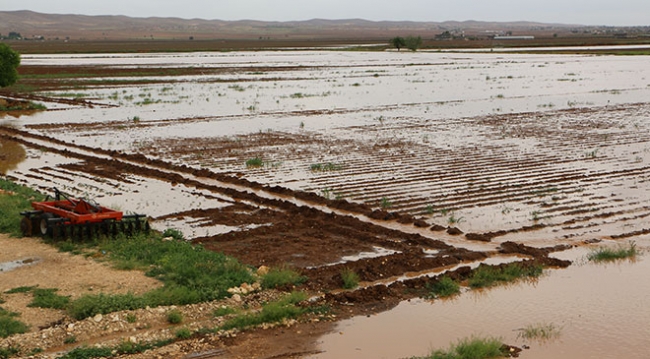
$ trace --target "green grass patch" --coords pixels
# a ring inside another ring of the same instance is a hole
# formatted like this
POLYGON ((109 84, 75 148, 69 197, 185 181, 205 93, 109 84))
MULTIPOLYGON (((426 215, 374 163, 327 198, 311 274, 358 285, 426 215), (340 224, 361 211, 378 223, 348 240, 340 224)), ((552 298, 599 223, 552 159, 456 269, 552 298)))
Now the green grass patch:
POLYGON ((8 347, 0 348, 0 359, 8 359, 12 357, 17 355, 20 351, 17 347, 10 346, 8 347))
POLYGON ((243 329, 256 326, 265 323, 276 323, 281 322, 286 319, 295 319, 307 311, 306 309, 296 306, 296 304, 307 299, 307 294, 300 292, 294 292, 278 301, 269 303, 263 306, 259 312, 255 313, 247 313, 239 315, 227 321, 220 329, 227 330, 236 328, 243 329))
POLYGON ((0 307, 0 338, 5 338, 15 334, 21 334, 27 332, 29 328, 26 324, 14 318, 20 315, 14 312, 10 312, 0 307))
POLYGON ((143 297, 136 296, 130 293, 126 294, 116 294, 112 295, 100 293, 95 295, 87 294, 71 302, 68 307, 68 313, 74 318, 79 320, 99 314, 106 314, 117 311, 128 310, 133 310, 143 308, 147 306, 147 304, 143 297))
POLYGON ((317 163, 310 165, 310 170, 315 172, 318 171, 336 171, 341 169, 342 167, 341 165, 329 162, 327 163, 317 163))
POLYGON ((109 253, 109 260, 121 265, 125 263, 138 268, 148 268, 146 275, 162 280, 164 286, 141 295, 127 294, 110 295, 106 294, 85 295, 69 304, 68 310, 71 316, 77 319, 81 319, 99 314, 105 314, 116 311, 140 309, 147 306, 154 307, 164 305, 183 305, 220 299, 230 296, 226 289, 240 286, 243 282, 250 283, 254 282, 251 272, 235 259, 183 241, 162 241, 160 237, 151 238, 140 235, 129 238, 121 236, 113 240, 100 243, 98 249, 109 253))
POLYGON ((90 347, 86 346, 78 347, 56 358, 59 359, 80 359, 103 358, 109 358, 123 355, 143 353, 143 352, 170 344, 172 340, 158 340, 160 341, 133 343, 129 341, 124 341, 113 347, 109 347, 105 346, 101 347, 90 347))
POLYGON ((560 336, 561 330, 555 325, 551 323, 540 323, 533 325, 529 325, 523 328, 518 329, 519 331, 518 338, 529 339, 542 340, 548 340, 556 338, 560 336))
POLYGON ((33 298, 32 302, 28 304, 28 307, 48 308, 57 309, 66 309, 71 299, 67 296, 62 296, 55 293, 59 290, 54 288, 44 289, 36 288, 32 290, 33 298))
POLYGON ((261 167, 264 165, 263 161, 260 157, 256 157, 254 158, 249 159, 245 162, 246 166, 247 167, 261 167))
POLYGON ((18 237, 22 236, 20 228, 20 222, 22 218, 20 212, 28 210, 32 210, 31 201, 42 201, 45 196, 31 189, 14 183, 5 179, 0 178, 0 188, 13 194, 0 194, 0 232, 10 234, 11 236, 18 237))
POLYGON ((15 106, 4 106, 0 105, 0 111, 26 111, 41 110, 45 110, 48 108, 47 107, 41 104, 35 103, 30 101, 25 103, 20 103, 19 105, 15 106))
POLYGON ((216 317, 222 317, 227 315, 234 314, 236 311, 232 308, 224 306, 223 306, 219 308, 218 308, 213 311, 213 316, 216 317))
POLYGON ((446 350, 437 350, 422 359, 479 359, 500 358, 505 357, 504 353, 501 350, 503 344, 500 339, 494 338, 479 338, 473 337, 461 340, 446 350))
POLYGON ((630 242, 626 245, 619 245, 614 248, 606 247, 602 247, 597 249, 593 251, 587 255, 588 260, 596 262, 600 262, 613 261, 623 259, 634 258, 640 253, 636 246, 636 242, 630 242))
POLYGON ((431 285, 426 285, 429 292, 427 296, 429 298, 438 298, 449 297, 460 293, 460 285, 455 281, 449 277, 443 276, 439 281, 431 285))
POLYGON ((21 286, 19 287, 13 288, 4 292, 7 294, 24 293, 28 293, 37 288, 37 286, 21 286))
POLYGON ((262 277, 261 284, 264 289, 268 289, 281 287, 287 285, 298 285, 304 283, 307 279, 307 277, 301 275, 296 271, 285 266, 281 266, 279 267, 274 267, 269 270, 269 272, 262 277))
POLYGON ((348 268, 345 268, 340 272, 343 283, 343 288, 346 289, 351 289, 356 288, 359 284, 360 279, 358 274, 352 270, 348 268))
POLYGON ((482 265, 477 268, 469 279, 468 282, 470 287, 474 288, 489 287, 498 284, 510 282, 524 278, 535 278, 540 276, 543 272, 543 267, 540 265, 533 265, 525 266, 519 263, 512 263, 505 266, 497 267, 482 265))

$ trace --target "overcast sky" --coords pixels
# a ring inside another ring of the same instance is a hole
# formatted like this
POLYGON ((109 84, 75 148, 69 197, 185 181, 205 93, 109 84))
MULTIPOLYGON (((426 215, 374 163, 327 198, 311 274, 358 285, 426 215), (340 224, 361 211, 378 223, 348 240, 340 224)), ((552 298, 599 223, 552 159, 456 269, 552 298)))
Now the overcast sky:
POLYGON ((650 25, 650 0, 460 0, 264 0, 51 0, 22 0, 18 1, 0 0, 0 10, 30 10, 43 13, 97 15, 125 15, 135 17, 170 17, 233 20, 248 19, 274 21, 306 20, 315 18, 330 19, 342 19, 359 18, 378 21, 383 20, 439 21, 455 20, 504 21, 532 21, 552 23, 623 26, 650 25))

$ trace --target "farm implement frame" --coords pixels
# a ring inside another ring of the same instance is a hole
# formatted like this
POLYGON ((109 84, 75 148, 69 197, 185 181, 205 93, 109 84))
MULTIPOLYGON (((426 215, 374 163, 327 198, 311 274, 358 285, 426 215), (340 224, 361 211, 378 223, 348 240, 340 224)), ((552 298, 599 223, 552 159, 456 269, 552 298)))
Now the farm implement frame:
POLYGON ((77 238, 81 240, 99 235, 115 236, 121 233, 132 235, 138 232, 148 232, 150 228, 146 215, 138 214, 123 215, 123 212, 104 207, 91 200, 73 198, 54 188, 55 195, 54 200, 46 200, 42 202, 31 202, 33 210, 21 212, 22 217, 20 226, 23 236, 31 236, 40 234, 44 237, 61 238, 77 238))

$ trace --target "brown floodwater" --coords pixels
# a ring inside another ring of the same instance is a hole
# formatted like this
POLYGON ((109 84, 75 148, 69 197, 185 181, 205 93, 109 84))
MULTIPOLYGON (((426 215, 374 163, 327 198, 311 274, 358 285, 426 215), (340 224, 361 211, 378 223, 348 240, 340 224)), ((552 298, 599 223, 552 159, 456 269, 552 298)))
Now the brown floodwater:
MULTIPOLYGON (((557 358, 647 358, 650 353, 650 308, 647 303, 650 298, 650 261, 646 254, 636 260, 602 264, 589 263, 585 257, 590 248, 580 247, 558 255, 559 257, 576 259, 577 263, 563 270, 547 270, 543 276, 534 282, 523 282, 482 290, 471 290, 451 299, 429 301, 415 300, 404 302, 391 311, 368 317, 357 317, 341 322, 334 332, 321 338, 319 348, 325 352, 310 358, 316 359, 339 358, 400 358, 425 355, 436 349, 446 349, 458 340, 472 336, 501 338, 505 343, 521 347, 525 345, 531 348, 523 351, 521 357, 528 359, 557 358), (546 340, 526 340, 520 337, 520 328, 541 324, 554 325, 559 336, 546 340)), ((646 238, 638 244, 647 252, 650 238, 646 238)))

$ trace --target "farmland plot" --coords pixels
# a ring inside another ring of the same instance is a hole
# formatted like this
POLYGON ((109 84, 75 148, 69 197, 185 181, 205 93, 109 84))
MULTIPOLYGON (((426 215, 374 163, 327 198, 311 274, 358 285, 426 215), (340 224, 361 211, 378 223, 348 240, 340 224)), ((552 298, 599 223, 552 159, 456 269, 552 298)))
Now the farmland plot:
MULTIPOLYGON (((46 190, 54 186, 77 195, 87 194, 128 211, 149 213, 156 228, 175 227, 205 247, 230 254, 253 266, 287 264, 298 268, 310 279, 304 286, 321 294, 341 287, 341 270, 355 270, 362 282, 362 290, 325 295, 327 301, 358 304, 354 314, 391 308, 425 286, 429 277, 448 272, 463 279, 464 268, 529 260, 549 267, 564 267, 581 259, 582 251, 568 248, 596 246, 590 243, 636 241, 641 249, 648 246, 650 130, 650 68, 647 57, 424 53, 367 53, 323 51, 123 55, 25 56, 22 71, 30 83, 40 89, 36 97, 51 107, 47 112, 2 120, 1 140, 24 146, 25 156, 7 171, 10 178, 46 190), (67 76, 44 76, 53 72, 67 76)), ((448 333, 446 343, 473 332, 470 328, 448 333)), ((446 319, 446 326, 468 321, 460 315, 446 319)), ((643 341, 630 334, 631 354, 643 341)), ((603 270, 602 280, 621 281, 603 270)), ((630 292, 631 297, 647 294, 647 288, 630 292)), ((549 281, 565 272, 552 270, 549 281)), ((516 299, 524 290, 504 295, 516 299)), ((395 355, 415 355, 419 352, 401 351, 395 355)), ((556 300, 573 300, 558 292, 556 300)), ((592 332, 591 341, 605 340, 592 332)), ((607 338, 613 347, 620 337, 607 338)), ((431 309, 425 304, 416 310, 426 312, 431 309)), ((495 319, 486 314, 483 324, 495 319)))

